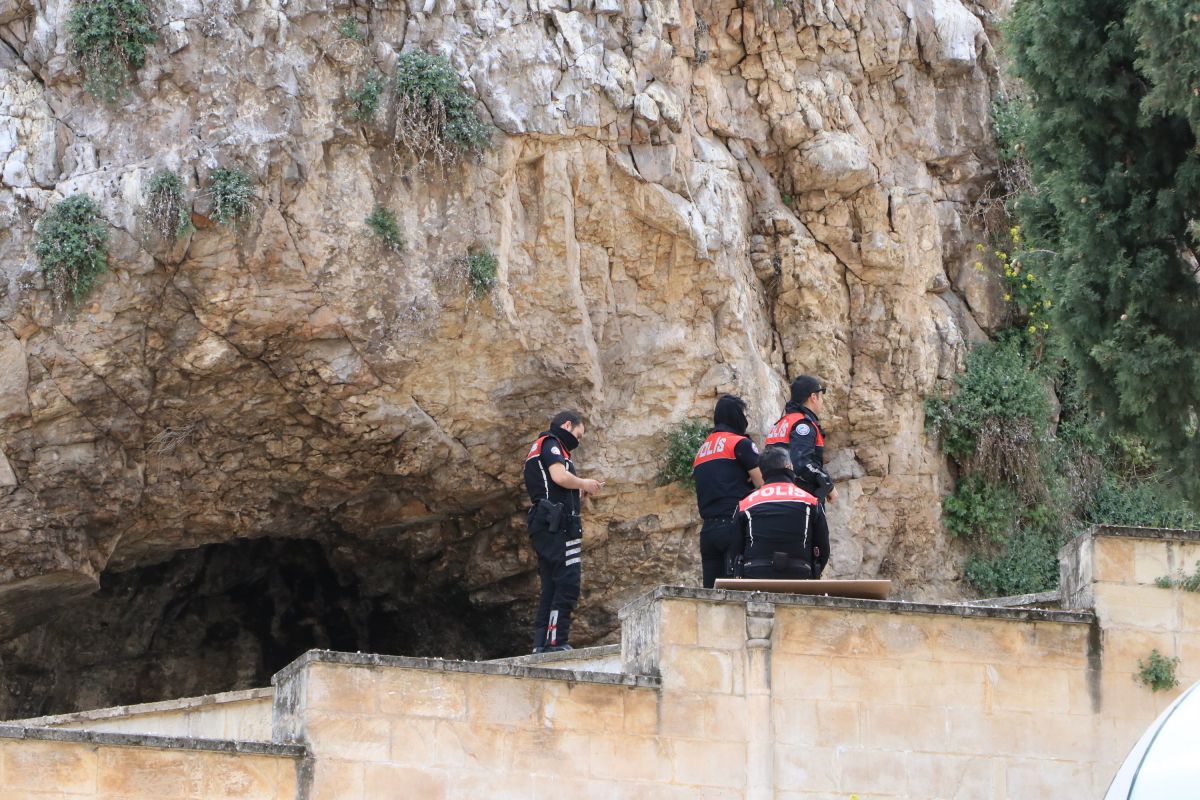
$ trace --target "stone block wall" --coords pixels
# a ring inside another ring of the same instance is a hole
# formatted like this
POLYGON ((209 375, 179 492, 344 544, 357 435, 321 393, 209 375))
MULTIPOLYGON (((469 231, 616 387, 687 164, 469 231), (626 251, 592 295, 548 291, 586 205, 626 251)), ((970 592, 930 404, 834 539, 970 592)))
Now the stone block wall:
MULTIPOLYGON (((177 738, 0 725, 0 798, 84 797, 295 797, 299 800, 534 798, 765 800, 942 800, 1042 800, 1049 797, 1101 797, 1124 756, 1149 723, 1185 687, 1200 677, 1200 594, 1155 585, 1156 578, 1193 570, 1200 557, 1200 533, 1105 529, 1078 538, 1063 549, 1064 596, 1071 610, 890 602, 659 587, 622 611, 621 673, 591 672, 577 666, 615 658, 615 652, 574 654, 550 669, 545 655, 515 663, 483 663, 311 651, 275 676, 271 744, 177 738), (1179 661, 1180 688, 1156 693, 1137 682, 1138 663, 1154 649, 1179 661)), ((189 700, 175 712, 186 720, 189 700)))
POLYGON ((1095 609, 1102 662, 1098 690, 1100 716, 1111 733, 1103 756, 1110 775, 1115 772, 1132 741, 1124 741, 1124 732, 1143 729, 1171 703, 1181 690, 1200 680, 1200 593, 1156 586, 1155 579, 1196 573, 1200 559, 1200 533, 1135 529, 1107 529, 1103 535, 1090 536, 1068 548, 1062 563, 1081 560, 1068 555, 1073 548, 1090 557, 1090 581, 1082 599, 1095 609), (1138 683, 1139 663, 1147 662, 1153 649, 1169 659, 1179 658, 1176 674, 1178 689, 1153 693, 1138 683))
POLYGON ((269 689, 252 689, 184 699, 125 706, 29 719, 19 721, 25 726, 162 736, 271 742, 273 692, 269 689))
POLYGON ((111 800, 295 800, 298 796, 298 771, 302 749, 262 744, 249 749, 220 743, 176 738, 87 733, 76 731, 39 731, 0 725, 0 797, 6 800, 101 799, 111 800))
POLYGON ((714 742, 724 735, 745 742, 745 757, 738 753, 729 763, 746 765, 747 776, 761 775, 762 791, 756 794, 750 777, 743 786, 746 797, 803 798, 934 798, 1041 798, 1067 787, 1086 787, 1079 796, 1094 796, 1091 787, 1110 776, 1093 777, 1101 726, 1092 696, 1092 614, 1085 613, 859 601, 784 595, 755 595, 751 602, 730 602, 738 595, 712 591, 663 588, 626 613, 626 630, 634 633, 629 662, 662 674, 662 706, 683 719, 677 728, 660 727, 660 736, 697 735, 714 742), (658 631, 658 659, 636 647, 638 629, 658 631), (747 716, 756 695, 766 695, 770 702, 747 716), (769 658, 769 669, 755 671, 754 659, 769 658))
POLYGON ((305 745, 313 757, 311 800, 331 798, 440 798, 737 797, 738 793, 695 793, 699 783, 690 777, 695 753, 658 735, 661 708, 655 678, 513 666, 319 652, 312 652, 277 676, 276 738, 305 745))

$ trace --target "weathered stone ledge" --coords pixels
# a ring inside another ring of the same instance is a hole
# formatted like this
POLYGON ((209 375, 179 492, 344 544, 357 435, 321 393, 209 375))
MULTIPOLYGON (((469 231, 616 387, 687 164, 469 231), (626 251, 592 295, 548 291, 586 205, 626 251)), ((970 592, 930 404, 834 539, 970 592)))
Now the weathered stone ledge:
POLYGON ((274 689, 269 687, 232 691, 178 699, 90 710, 32 718, 14 720, 10 723, 30 727, 51 727, 62 725, 188 710, 211 706, 273 698, 274 689))
POLYGON ((271 677, 273 685, 278 685, 312 663, 325 663, 349 666, 383 667, 445 672, 456 672, 562 681, 577 683, 589 683, 651 688, 661 688, 661 680, 656 676, 611 673, 530 666, 499 662, 482 662, 451 660, 318 650, 309 650, 271 677))
POLYGON ((803 606, 859 610, 873 612, 928 614, 1020 621, 1040 621, 1066 623, 1091 624, 1096 618, 1091 611, 1068 611, 971 605, 966 603, 944 604, 871 600, 811 595, 802 595, 738 591, 692 587, 659 586, 623 607, 619 613, 622 620, 642 607, 658 599, 670 598, 733 603, 764 602, 782 606, 803 606))
POLYGON ((998 597, 992 597, 975 600, 967 601, 967 605, 994 607, 1013 607, 1036 606, 1043 607, 1061 604, 1061 593, 1057 590, 1050 591, 998 597))
POLYGON ((615 656, 619 656, 621 651, 621 644, 612 644, 574 649, 570 651, 532 654, 490 660, 482 663, 504 664, 532 666, 548 663, 560 664, 575 661, 585 661, 615 656))
POLYGON ((243 754, 264 755, 291 758, 305 758, 308 749, 301 745, 232 740, 224 740, 139 734, 97 732, 75 729, 32 727, 5 723, 0 725, 0 738, 64 742, 126 747, 142 747, 160 749, 193 750, 243 754))
POLYGON ((1156 540, 1174 540, 1186 542, 1200 542, 1200 530, 1127 526, 1115 526, 1101 525, 1089 529, 1080 534, 1076 538, 1091 536, 1118 537, 1138 538, 1156 540))

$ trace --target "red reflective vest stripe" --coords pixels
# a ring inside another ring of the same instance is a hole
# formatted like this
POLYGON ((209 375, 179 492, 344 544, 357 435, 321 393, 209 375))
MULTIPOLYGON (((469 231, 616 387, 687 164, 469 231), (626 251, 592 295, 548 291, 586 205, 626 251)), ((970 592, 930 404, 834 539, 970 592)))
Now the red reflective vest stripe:
POLYGON ((701 464, 720 459, 735 459, 735 449, 739 441, 747 437, 727 432, 714 432, 708 436, 698 451, 693 463, 693 468, 701 464))
POLYGON ((796 502, 815 506, 820 502, 815 496, 792 484, 784 483, 771 483, 760 488, 749 495, 738 504, 738 511, 744 511, 757 505, 774 502, 796 502))
POLYGON ((764 443, 765 446, 782 445, 787 447, 794 427, 801 422, 808 421, 816 431, 816 447, 823 447, 824 441, 820 426, 812 422, 804 412, 795 412, 787 414, 780 418, 770 430, 764 443))
MULTIPOLYGON (((546 439, 551 439, 551 436, 540 436, 534 443, 531 448, 527 457, 526 461, 539 457, 541 455, 543 443, 546 439)), ((570 461, 571 457, 570 452, 560 444, 560 448, 566 460, 570 461)))

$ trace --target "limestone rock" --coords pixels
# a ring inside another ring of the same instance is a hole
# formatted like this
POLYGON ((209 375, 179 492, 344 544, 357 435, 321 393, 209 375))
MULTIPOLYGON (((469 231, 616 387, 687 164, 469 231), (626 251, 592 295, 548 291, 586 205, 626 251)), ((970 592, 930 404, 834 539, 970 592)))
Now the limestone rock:
POLYGON ((798 148, 791 157, 790 166, 793 187, 796 192, 823 191, 850 194, 869 184, 872 179, 871 162, 866 148, 852 136, 846 133, 834 131, 823 131, 798 148))
MULTIPOLYGON (((988 35, 958 0, 811 3, 802 16, 736 4, 565 2, 354 6, 368 42, 346 44, 334 29, 346 5, 190 1, 154 7, 159 38, 121 103, 107 107, 86 95, 67 51, 68 0, 22 0, 0 8, 0 444, 8 469, 0 479, 0 593, 0 626, 27 627, 108 573, 153 565, 178 551, 250 537, 314 538, 384 595, 432 597, 450 586, 481 610, 529 618, 536 570, 526 542, 520 458, 551 412, 578 406, 590 420, 580 470, 608 481, 587 512, 580 642, 599 640, 615 628, 615 610, 651 583, 699 581, 694 499, 684 490, 654 484, 666 430, 687 417, 706 417, 721 391, 746 396, 759 435, 778 415, 789 375, 813 371, 831 385, 825 422, 844 492, 835 508, 832 575, 892 576, 904 597, 955 595, 960 554, 939 527, 945 465, 923 430, 922 401, 958 364, 964 344, 991 327, 995 316, 958 268, 969 204, 988 177, 990 79, 979 63, 988 35), (386 125, 348 121, 345 96, 371 69, 390 74, 399 53, 419 47, 447 55, 497 132, 484 158, 441 170, 391 151, 386 125), (31 255, 35 223, 51 202, 77 191, 94 197, 111 227, 109 270, 79 309, 58 311, 31 255), (196 230, 176 243, 150 240, 138 219, 146 178, 160 167, 183 176, 196 230), (240 227, 209 220, 208 175, 234 165, 253 176, 256 210, 240 227), (395 210, 408 243, 402 253, 381 246, 363 222, 377 203, 395 210), (463 271, 467 252, 487 249, 498 257, 496 287, 480 297, 463 271), (393 564, 421 565, 399 579, 393 564)), ((992 15, 1001 0, 970 4, 992 15)))

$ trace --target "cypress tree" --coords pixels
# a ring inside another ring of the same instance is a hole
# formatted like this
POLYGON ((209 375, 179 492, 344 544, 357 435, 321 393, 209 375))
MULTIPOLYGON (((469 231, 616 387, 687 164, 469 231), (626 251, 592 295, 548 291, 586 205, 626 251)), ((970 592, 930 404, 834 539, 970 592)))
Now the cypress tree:
POLYGON ((1197 415, 1200 410, 1200 277, 1194 249, 1198 233, 1194 221, 1200 213, 1200 162, 1196 150, 1200 103, 1195 94, 1200 74, 1197 3, 1192 0, 1018 0, 1008 27, 1015 72, 1026 88, 1025 150, 1038 191, 1017 206, 1029 246, 1026 262, 1050 282, 1054 299, 1052 315, 1058 340, 1091 404, 1113 428, 1135 434, 1194 477, 1200 464, 1197 415))

